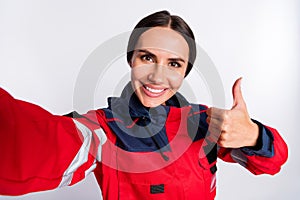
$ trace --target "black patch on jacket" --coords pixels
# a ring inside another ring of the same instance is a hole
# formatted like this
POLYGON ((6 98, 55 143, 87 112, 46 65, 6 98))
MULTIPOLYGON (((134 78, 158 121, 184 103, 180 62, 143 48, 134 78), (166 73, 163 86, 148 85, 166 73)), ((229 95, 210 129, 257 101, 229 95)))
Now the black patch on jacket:
POLYGON ((151 185, 150 188, 150 192, 151 194, 155 194, 164 193, 164 184, 161 184, 157 185, 151 185))

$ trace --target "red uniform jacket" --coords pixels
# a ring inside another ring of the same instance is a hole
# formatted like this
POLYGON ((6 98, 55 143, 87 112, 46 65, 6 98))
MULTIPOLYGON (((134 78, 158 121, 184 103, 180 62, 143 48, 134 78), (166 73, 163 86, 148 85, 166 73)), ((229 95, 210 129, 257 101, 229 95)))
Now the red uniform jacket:
POLYGON ((150 110, 143 107, 133 93, 127 86, 120 98, 109 98, 109 108, 91 111, 84 115, 73 113, 66 116, 56 116, 35 105, 15 99, 0 87, 0 150, 1 154, 0 177, 0 195, 21 195, 26 193, 53 189, 74 184, 85 178, 90 172, 94 172, 102 192, 103 198, 111 200, 124 199, 214 199, 216 190, 216 156, 228 162, 237 162, 255 174, 274 174, 279 172, 281 165, 287 160, 287 146, 277 131, 256 121, 260 128, 260 137, 256 147, 233 149, 218 148, 215 144, 206 139, 208 134, 206 120, 205 106, 190 104, 179 94, 175 95, 165 105, 150 110))

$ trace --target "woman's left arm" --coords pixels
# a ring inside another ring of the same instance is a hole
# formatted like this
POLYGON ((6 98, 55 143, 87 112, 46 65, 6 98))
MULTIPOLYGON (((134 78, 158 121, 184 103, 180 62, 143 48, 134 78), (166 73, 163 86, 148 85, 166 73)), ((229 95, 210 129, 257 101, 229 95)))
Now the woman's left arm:
POLYGON ((235 81, 233 88, 233 95, 234 103, 231 110, 227 110, 216 108, 209 108, 207 111, 207 121, 209 125, 209 139, 217 143, 221 147, 218 152, 218 157, 228 162, 237 162, 245 167, 254 174, 260 174, 265 173, 270 174, 274 174, 278 172, 287 159, 288 153, 287 145, 279 134, 278 131, 270 127, 264 125, 257 121, 250 118, 247 109, 245 102, 242 95, 240 86, 241 82, 241 78, 235 81))

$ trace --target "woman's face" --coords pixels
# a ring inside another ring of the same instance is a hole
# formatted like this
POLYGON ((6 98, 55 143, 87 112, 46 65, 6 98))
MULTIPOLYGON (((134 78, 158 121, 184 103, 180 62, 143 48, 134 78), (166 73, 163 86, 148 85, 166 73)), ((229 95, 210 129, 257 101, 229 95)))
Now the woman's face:
POLYGON ((132 86, 141 103, 146 107, 155 107, 165 103, 169 98, 173 96, 180 87, 184 78, 188 63, 189 53, 189 47, 185 39, 177 32, 167 27, 155 27, 148 30, 141 35, 136 45, 130 65, 131 65, 131 80, 132 86))

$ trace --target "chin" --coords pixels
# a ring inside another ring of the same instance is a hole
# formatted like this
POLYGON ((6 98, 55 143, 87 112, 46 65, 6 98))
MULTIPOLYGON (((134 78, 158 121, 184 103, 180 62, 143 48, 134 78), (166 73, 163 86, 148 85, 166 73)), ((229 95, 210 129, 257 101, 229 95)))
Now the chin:
POLYGON ((145 101, 141 101, 142 104, 146 107, 153 108, 151 107, 156 107, 160 105, 164 104, 164 102, 159 102, 145 101))

